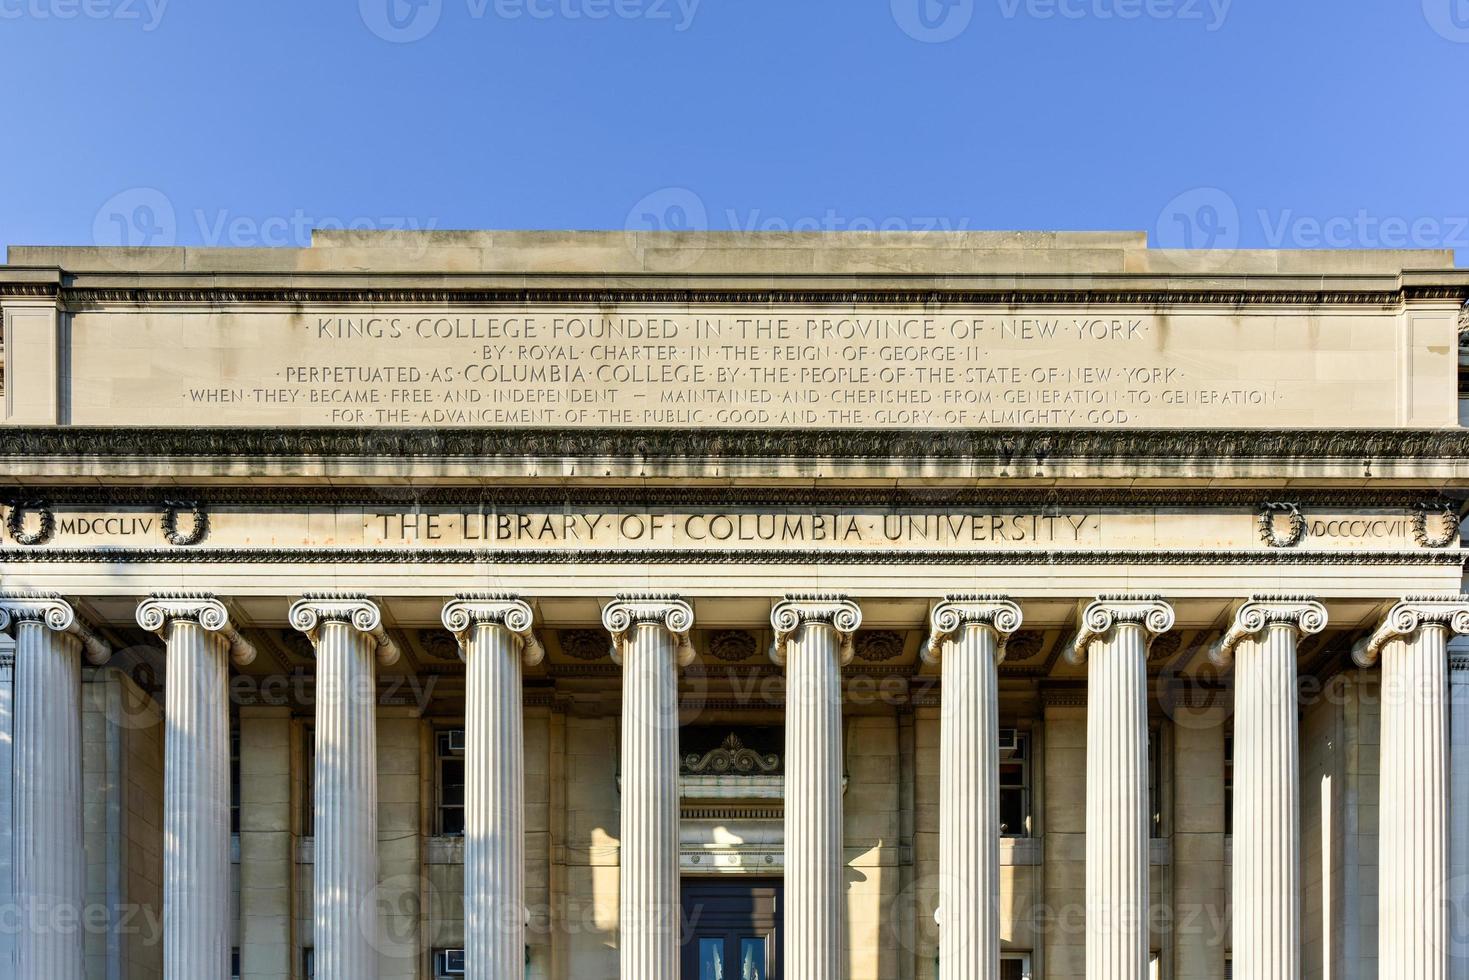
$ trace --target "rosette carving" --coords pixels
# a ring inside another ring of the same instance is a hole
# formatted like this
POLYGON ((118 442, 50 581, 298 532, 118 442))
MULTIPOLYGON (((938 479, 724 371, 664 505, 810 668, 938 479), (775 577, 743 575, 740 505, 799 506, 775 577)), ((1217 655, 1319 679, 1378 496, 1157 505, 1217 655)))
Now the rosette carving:
POLYGON ((823 625, 831 627, 837 635, 839 643, 839 660, 844 667, 854 659, 853 636, 861 625, 862 615, 860 607, 847 596, 839 594, 790 594, 773 607, 770 618, 774 634, 770 657, 778 665, 785 666, 789 642, 803 629, 810 625, 823 625))
POLYGON ((1020 626, 1024 618, 1020 607, 1008 596, 996 594, 951 594, 933 608, 930 617, 930 635, 923 651, 923 659, 930 664, 939 664, 946 643, 966 628, 988 629, 994 632, 996 637, 995 661, 997 665, 1004 661, 1008 639, 1020 626))
POLYGON ((1272 627, 1290 628, 1302 636, 1313 635, 1323 631, 1328 621, 1327 609, 1315 597, 1303 595, 1273 595, 1257 594, 1239 605, 1230 626, 1223 636, 1210 649, 1210 660, 1220 667, 1227 667, 1232 664, 1235 649, 1240 642, 1257 636, 1272 627))
POLYGON ((111 645, 96 633, 90 625, 75 614, 74 606, 55 594, 16 591, 0 592, 0 630, 21 623, 37 623, 52 631, 70 634, 78 639, 90 664, 97 666, 105 664, 112 654, 111 645))
POLYGON ((517 638, 524 666, 535 666, 543 661, 546 652, 533 631, 534 612, 530 604, 515 593, 460 593, 443 607, 441 618, 444 626, 457 638, 461 660, 465 657, 469 641, 475 628, 481 625, 503 628, 517 638))
POLYGON ((364 595, 347 593, 309 593, 291 605, 288 615, 292 627, 306 635, 314 646, 318 640, 321 622, 340 622, 369 635, 376 641, 376 659, 381 666, 389 666, 397 662, 400 656, 399 648, 383 627, 379 606, 364 595))
POLYGON ((690 636, 694 621, 694 613, 689 603, 677 595, 656 593, 628 593, 619 595, 604 607, 602 617, 604 627, 611 635, 611 654, 614 661, 620 665, 630 635, 638 626, 651 625, 664 628, 673 636, 677 645, 677 661, 680 666, 687 666, 693 662, 695 655, 690 636))
POLYGON ((1409 639, 1421 629, 1430 628, 1442 629, 1452 634, 1469 635, 1469 595, 1455 594, 1429 595, 1409 595, 1392 607, 1382 623, 1371 635, 1360 640, 1353 646, 1353 659, 1360 666, 1366 668, 1376 663, 1384 646, 1393 639, 1409 639))
POLYGON ((138 605, 135 618, 141 627, 158 635, 167 642, 168 627, 173 621, 182 620, 196 622, 207 631, 220 633, 228 642, 232 661, 239 666, 245 666, 253 662, 256 656, 256 649, 230 622, 228 610, 222 601, 210 593, 186 592, 182 593, 155 593, 138 605))
POLYGON ((1134 625, 1142 629, 1146 642, 1150 647, 1154 638, 1172 629, 1175 619, 1174 609, 1159 595, 1104 594, 1086 606, 1081 617, 1081 622, 1067 657, 1074 664, 1086 663, 1091 641, 1103 639, 1117 626, 1134 625))

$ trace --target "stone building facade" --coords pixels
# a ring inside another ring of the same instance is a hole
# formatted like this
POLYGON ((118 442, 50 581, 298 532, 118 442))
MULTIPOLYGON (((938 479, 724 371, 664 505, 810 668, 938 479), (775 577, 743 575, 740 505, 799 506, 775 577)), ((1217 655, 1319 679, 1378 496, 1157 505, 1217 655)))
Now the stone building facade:
POLYGON ((0 626, 0 975, 30 978, 429 978, 921 980, 1469 977, 1469 651, 1460 519, 1469 473, 1458 380, 1469 274, 1439 252, 1167 252, 1132 234, 723 235, 463 232, 404 235, 328 233, 304 250, 14 248, 0 272, 4 383, 0 626))

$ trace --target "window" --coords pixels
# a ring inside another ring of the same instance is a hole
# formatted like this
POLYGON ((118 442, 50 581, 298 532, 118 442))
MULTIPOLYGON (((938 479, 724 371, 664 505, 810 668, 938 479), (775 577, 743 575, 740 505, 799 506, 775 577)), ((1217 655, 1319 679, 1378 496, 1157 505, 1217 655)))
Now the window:
POLYGON ((239 948, 232 948, 231 953, 231 976, 232 980, 239 980, 241 972, 241 956, 239 948))
POLYGON ((1156 839, 1162 837, 1161 818, 1161 746, 1161 731, 1156 728, 1150 728, 1148 734, 1148 785, 1149 833, 1151 838, 1156 839))
POLYGON ((434 971, 435 980, 448 980, 462 977, 466 974, 465 963, 465 951, 461 949, 441 949, 435 951, 433 955, 434 971))
POLYGON ((1000 835, 1008 837, 1025 837, 1030 835, 1030 763, 1028 747, 1029 735, 1012 729, 1001 729, 999 750, 1000 768, 1000 835))
POLYGON ((463 836, 465 824, 464 807, 465 792, 464 729, 444 729, 436 733, 436 758, 438 833, 445 836, 463 836))
POLYGON ((1029 954, 1015 954, 1005 953, 1001 955, 1000 972, 1000 980, 1031 980, 1032 977, 1029 954))
POLYGON ((230 729, 230 815, 231 833, 238 834, 241 826, 240 815, 241 780, 240 755, 241 736, 238 722, 234 722, 230 729))
POLYGON ((1224 818, 1226 835, 1232 835, 1233 807, 1233 735, 1231 731, 1225 734, 1224 751, 1224 818))
POLYGON ((303 761, 302 768, 301 835, 307 837, 313 837, 315 809, 314 803, 315 751, 314 726, 306 723, 302 728, 302 741, 301 752, 303 761))
POLYGON ((302 975, 305 980, 314 980, 315 975, 314 966, 314 949, 310 947, 306 947, 302 949, 302 975))

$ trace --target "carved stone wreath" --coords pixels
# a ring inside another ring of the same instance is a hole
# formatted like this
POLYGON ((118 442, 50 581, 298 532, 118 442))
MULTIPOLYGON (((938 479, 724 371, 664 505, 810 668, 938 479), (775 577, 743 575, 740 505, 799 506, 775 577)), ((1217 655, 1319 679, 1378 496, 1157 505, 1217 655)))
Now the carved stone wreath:
POLYGON ((12 540, 23 546, 35 546, 48 542, 55 532, 55 517, 49 503, 37 500, 13 503, 6 520, 7 530, 12 540), (37 512, 40 527, 34 532, 26 532, 24 524, 26 514, 31 511, 37 512))
POLYGON ((709 655, 721 661, 733 663, 747 660, 757 653, 758 643, 755 635, 746 630, 722 630, 713 633, 709 638, 707 649, 709 655))
POLYGON ((190 502, 167 501, 161 523, 163 534, 168 543, 175 546, 190 546, 200 543, 208 533, 209 525, 209 518, 202 504, 198 501, 190 502), (192 518, 192 529, 187 535, 178 531, 179 512, 186 509, 190 511, 192 518))
POLYGON ((1413 515, 1412 531, 1416 542, 1422 547, 1434 549, 1446 548, 1458 541, 1461 519, 1454 504, 1450 503, 1435 504, 1428 503, 1418 506, 1413 515), (1428 528, 1428 516, 1435 513, 1440 519, 1441 526, 1439 535, 1430 535, 1428 528))
POLYGON ((1274 548, 1289 548, 1298 545, 1304 537, 1307 523, 1297 504, 1287 502, 1265 503, 1256 519, 1262 541, 1267 545, 1274 548), (1278 532, 1276 519, 1283 516, 1289 519, 1289 531, 1284 536, 1278 532))
POLYGON ((734 775, 743 776, 766 775, 778 772, 780 768, 780 756, 773 753, 760 753, 745 746, 737 734, 731 733, 720 746, 704 754, 688 753, 683 757, 683 771, 693 775, 734 775))
POLYGON ((901 655, 904 647, 904 637, 900 632, 876 630, 859 632, 855 642, 855 656, 863 661, 876 663, 886 661, 901 655))
POLYGON ((609 655, 610 643, 607 633, 597 630, 566 630, 559 633, 560 650, 573 659, 589 662, 599 660, 609 655))

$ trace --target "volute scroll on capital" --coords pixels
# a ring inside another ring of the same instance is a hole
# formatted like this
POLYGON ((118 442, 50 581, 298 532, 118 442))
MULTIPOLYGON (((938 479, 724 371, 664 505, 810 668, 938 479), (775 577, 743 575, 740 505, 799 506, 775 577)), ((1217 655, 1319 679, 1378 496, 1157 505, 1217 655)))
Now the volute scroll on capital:
POLYGON ((219 633, 229 645, 231 660, 238 666, 247 666, 256 658, 256 649, 230 622, 228 610, 222 600, 210 593, 198 592, 177 593, 154 593, 140 603, 136 611, 136 620, 141 627, 160 636, 166 643, 169 624, 178 620, 196 622, 206 631, 219 633))
POLYGON ((1393 639, 1409 639, 1421 629, 1430 628, 1442 629, 1451 634, 1469 635, 1469 595, 1451 594, 1408 595, 1393 606, 1383 621, 1372 634, 1357 641, 1353 648, 1353 659, 1362 668, 1370 667, 1378 661, 1383 647, 1393 639))
POLYGON ((94 631, 91 626, 79 617, 70 603, 55 594, 23 591, 2 591, 0 595, 0 631, 23 622, 40 623, 52 631, 69 634, 80 642, 89 663, 95 666, 103 665, 111 658, 112 646, 94 631))
POLYGON ((382 625, 380 607, 364 595, 352 593, 308 593, 291 605, 288 618, 294 628, 306 634, 314 646, 318 641, 322 621, 346 623, 359 632, 370 635, 376 642, 376 659, 380 666, 390 666, 398 661, 401 651, 382 625))
POLYGON ((1105 638, 1114 628, 1123 625, 1136 625, 1142 629, 1146 644, 1150 646, 1156 637, 1171 630, 1175 622, 1175 613, 1172 607, 1160 594, 1102 594, 1084 608, 1076 635, 1067 654, 1067 660, 1076 665, 1086 663, 1091 642, 1105 638))
POLYGON ((1317 598, 1307 595, 1280 595, 1256 594, 1238 605, 1231 623, 1225 634, 1209 649, 1210 660, 1219 667, 1227 667, 1232 664, 1235 650, 1239 643, 1256 636, 1272 627, 1293 629, 1301 636, 1318 634, 1324 630, 1328 620, 1327 609, 1317 598))
POLYGON ((623 593, 618 595, 602 609, 603 626, 611 636, 611 657, 619 666, 624 662, 623 656, 631 635, 638 626, 651 625, 666 629, 675 640, 677 664, 681 667, 688 667, 696 657, 690 635, 695 620, 692 606, 679 595, 668 593, 623 593))
POLYGON ((996 635, 995 664, 1004 662, 1007 640, 1021 626, 1023 615, 1019 605, 1007 596, 998 594, 951 594, 933 607, 930 616, 930 635, 922 651, 923 660, 930 664, 937 664, 941 661, 944 644, 967 627, 991 628, 996 635))
POLYGON ((845 594, 788 594, 772 607, 771 622, 774 633, 770 656, 775 665, 785 666, 790 642, 808 625, 829 625, 836 633, 839 645, 839 663, 843 666, 850 664, 854 658, 853 637, 861 625, 862 617, 860 606, 845 594))
POLYGON ((443 607, 441 619, 445 628, 455 635, 462 660, 467 658, 468 645, 477 626, 484 625, 501 627, 514 636, 519 644, 523 664, 528 667, 535 666, 544 660, 545 650, 534 632, 534 611, 531 605, 517 594, 506 592, 458 593, 443 607))

